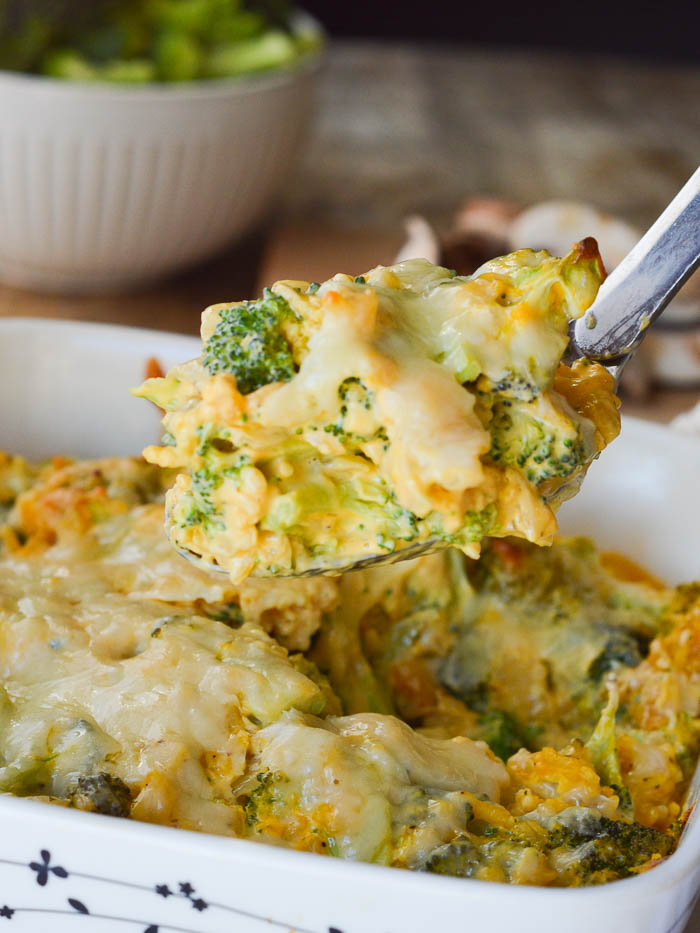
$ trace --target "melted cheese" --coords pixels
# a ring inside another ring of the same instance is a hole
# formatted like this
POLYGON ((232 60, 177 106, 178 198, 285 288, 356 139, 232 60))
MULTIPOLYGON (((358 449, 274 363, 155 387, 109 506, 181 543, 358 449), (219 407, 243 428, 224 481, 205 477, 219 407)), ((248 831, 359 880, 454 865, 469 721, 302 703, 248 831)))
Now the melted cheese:
POLYGON ((0 537, 0 791, 112 813, 110 800, 92 796, 79 782, 104 779, 123 790, 122 806, 131 818, 367 861, 514 883, 575 884, 606 880, 653 865, 674 845, 690 763, 696 758, 700 700, 697 675, 698 589, 686 586, 675 595, 619 557, 598 561, 591 546, 577 540, 545 550, 499 541, 467 576, 462 556, 454 551, 329 579, 249 580, 238 586, 182 562, 163 534, 162 490, 170 478, 141 461, 118 459, 52 466, 40 471, 0 457, 0 476, 24 477, 0 537), (578 867, 594 843, 562 843, 558 834, 581 825, 589 835, 602 818, 629 826, 632 813, 642 824, 664 830, 647 843, 647 856, 585 874, 578 867), (513 739, 488 730, 507 712, 526 720, 525 747, 504 762, 489 750, 513 739), (609 645, 617 685, 595 731, 597 747, 587 738, 606 699, 606 683, 590 675, 609 645), (629 667, 616 639, 631 630, 652 640, 646 660, 629 667))
MULTIPOLYGON (((507 407, 517 397, 542 435, 542 460, 554 455, 545 446, 561 434, 580 458, 575 467, 562 466, 569 457, 562 455, 556 476, 578 475, 615 430, 599 433, 583 412, 599 414, 585 387, 594 384, 590 374, 575 381, 574 404, 552 388, 571 320, 581 315, 593 299, 603 271, 595 249, 582 244, 563 260, 525 250, 486 265, 477 275, 465 279, 420 259, 376 269, 357 279, 338 274, 313 292, 306 283, 278 282, 270 292, 288 302, 297 322, 285 331, 299 369, 287 382, 270 383, 242 396, 232 372, 209 373, 200 360, 178 367, 164 380, 149 380, 138 392, 166 407, 164 425, 171 438, 170 446, 145 450, 146 458, 157 464, 185 469, 167 496, 168 532, 175 546, 227 571, 236 583, 248 576, 286 575, 307 571, 335 572, 363 557, 402 557, 401 551, 423 541, 435 546, 455 545, 475 557, 484 535, 517 535, 543 545, 551 542, 556 525, 544 493, 522 467, 525 457, 515 456, 511 464, 492 452, 489 405, 500 398, 507 407)), ((203 312, 202 337, 205 344, 216 334, 229 305, 215 305, 203 312)), ((606 415, 616 414, 612 382, 596 379, 595 393, 610 400, 606 415)), ((550 479, 546 494, 553 494, 562 479, 550 479)))
MULTIPOLYGON (((381 777, 373 762, 395 757, 394 769, 405 768, 406 786, 465 787, 496 798, 506 781, 505 770, 479 742, 423 740, 390 716, 369 722, 364 731, 353 721, 314 718, 339 707, 312 664, 292 656, 265 628, 290 646, 307 648, 324 612, 337 601, 337 585, 328 579, 249 582, 238 588, 181 562, 163 533, 163 505, 140 500, 159 496, 155 473, 146 464, 126 460, 79 464, 58 469, 19 499, 9 518, 14 534, 0 563, 0 733, 1 739, 0 788, 15 793, 61 799, 69 796, 79 776, 104 771, 117 775, 133 792, 133 817, 211 832, 241 835, 245 826, 238 784, 269 766, 288 768, 290 782, 306 772, 321 786, 328 778, 321 761, 330 740, 348 770, 335 807, 347 835, 348 857, 371 857, 367 836, 377 831, 367 813, 354 807, 350 787, 367 771, 367 780, 376 782, 377 805, 392 810, 392 773, 381 777), (293 748, 294 760, 274 749, 293 748)), ((311 786, 302 789, 310 800, 311 786)))

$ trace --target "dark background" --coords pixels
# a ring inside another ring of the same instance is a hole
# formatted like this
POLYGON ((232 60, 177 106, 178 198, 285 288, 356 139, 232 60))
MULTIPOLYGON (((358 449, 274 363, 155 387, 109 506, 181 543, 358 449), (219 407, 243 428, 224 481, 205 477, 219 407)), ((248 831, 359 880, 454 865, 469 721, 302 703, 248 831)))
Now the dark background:
POLYGON ((449 0, 404 0, 302 0, 301 5, 317 16, 332 35, 389 39, 438 40, 473 43, 478 45, 560 49, 574 51, 620 54, 634 58, 700 63, 700 0, 670 0, 664 3, 653 0, 559 0, 470 0, 460 3, 449 0))

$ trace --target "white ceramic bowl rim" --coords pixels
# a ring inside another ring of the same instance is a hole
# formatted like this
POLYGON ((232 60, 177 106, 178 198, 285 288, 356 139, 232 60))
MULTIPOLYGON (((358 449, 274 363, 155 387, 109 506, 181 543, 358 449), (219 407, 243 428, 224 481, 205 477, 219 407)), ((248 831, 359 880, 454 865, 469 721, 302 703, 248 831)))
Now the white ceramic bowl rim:
MULTIPOLYGON (((307 50, 291 63, 285 66, 238 77, 212 78, 181 82, 152 82, 132 85, 97 81, 93 82, 74 81, 31 73, 0 69, 0 83, 22 90, 40 91, 44 93, 73 98, 83 97, 93 99, 101 95, 112 100, 116 98, 143 101, 158 101, 176 98, 180 100, 207 97, 227 97, 248 94, 285 85, 301 73, 313 72, 319 68, 324 54, 324 42, 319 48, 307 50)), ((320 22, 306 12, 298 12, 294 18, 295 25, 312 27, 325 41, 325 33, 320 22)))

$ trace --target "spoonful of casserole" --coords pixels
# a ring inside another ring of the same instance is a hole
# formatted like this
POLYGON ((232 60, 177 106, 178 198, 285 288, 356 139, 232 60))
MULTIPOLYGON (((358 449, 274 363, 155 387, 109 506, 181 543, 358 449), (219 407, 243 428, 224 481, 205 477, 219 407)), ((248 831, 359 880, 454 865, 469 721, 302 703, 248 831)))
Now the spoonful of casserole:
MULTIPOLYGON (((604 325, 592 307, 606 274, 593 238, 577 243, 564 259, 525 249, 490 261, 467 277, 417 258, 357 276, 339 274, 324 282, 278 281, 257 300, 210 306, 202 315, 202 355, 134 391, 165 409, 162 445, 144 450, 147 461, 181 470, 166 498, 166 531, 177 550, 207 569, 226 572, 237 583, 249 576, 331 574, 453 546, 475 558, 483 537, 514 536, 549 545, 557 527, 553 509, 576 491, 589 464, 620 431, 616 383, 622 357, 640 339, 630 329, 631 308, 617 354, 606 344, 602 363, 579 354, 568 332, 586 315, 586 333, 604 325)), ((668 287, 655 304, 670 298, 668 287)), ((700 252, 695 226, 695 261, 700 252)), ((647 320, 659 311, 646 307, 647 320)))

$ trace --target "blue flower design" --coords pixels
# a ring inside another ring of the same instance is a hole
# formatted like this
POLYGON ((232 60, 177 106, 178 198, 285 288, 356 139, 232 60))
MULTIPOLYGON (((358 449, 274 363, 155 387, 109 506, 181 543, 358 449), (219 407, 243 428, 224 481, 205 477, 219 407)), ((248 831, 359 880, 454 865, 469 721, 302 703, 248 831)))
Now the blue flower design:
POLYGON ((61 866, 54 866, 50 865, 51 857, 49 850, 42 849, 40 853, 42 863, 34 862, 29 863, 29 868, 37 873, 37 882, 41 887, 47 884, 50 874, 53 874, 57 877, 64 879, 68 877, 68 872, 61 866))

